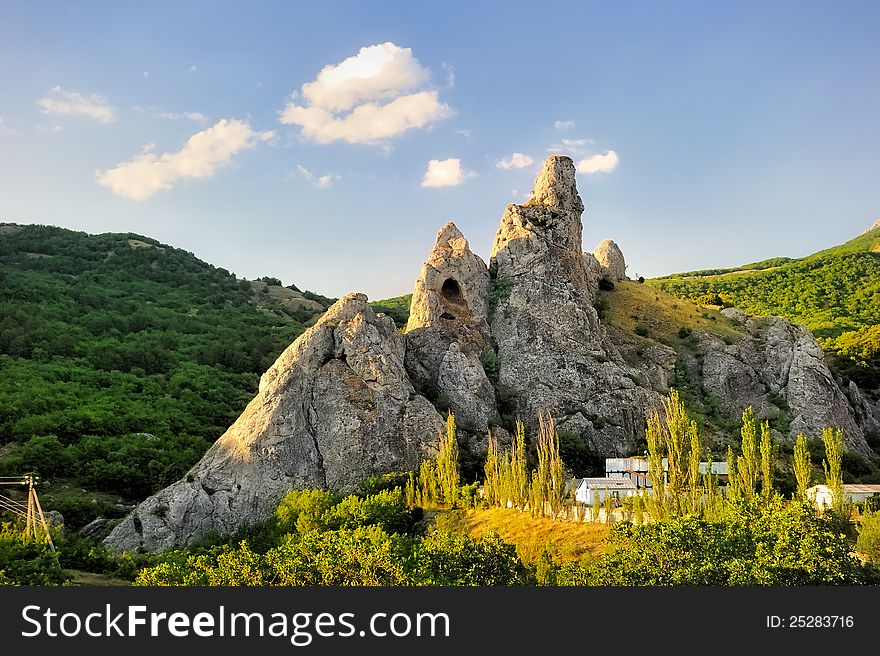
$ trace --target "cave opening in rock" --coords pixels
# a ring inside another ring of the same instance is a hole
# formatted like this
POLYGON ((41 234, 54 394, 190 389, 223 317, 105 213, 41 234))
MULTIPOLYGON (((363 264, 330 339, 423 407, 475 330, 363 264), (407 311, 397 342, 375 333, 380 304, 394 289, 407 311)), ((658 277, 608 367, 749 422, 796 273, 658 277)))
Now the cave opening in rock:
POLYGON ((449 278, 443 282, 441 289, 441 296, 447 301, 456 305, 462 303, 463 301, 460 287, 456 280, 449 278))
POLYGON ((466 318, 470 316, 470 312, 461 290, 459 283, 454 278, 447 278, 443 283, 440 290, 440 295, 444 311, 441 318, 446 319, 466 318))

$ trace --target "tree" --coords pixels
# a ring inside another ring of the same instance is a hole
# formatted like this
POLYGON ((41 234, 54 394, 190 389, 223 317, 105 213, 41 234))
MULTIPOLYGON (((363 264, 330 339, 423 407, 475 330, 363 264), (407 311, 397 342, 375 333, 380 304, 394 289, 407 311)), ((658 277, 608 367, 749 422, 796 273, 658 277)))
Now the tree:
POLYGON ((856 547, 857 551, 866 557, 871 562, 876 565, 880 565, 880 511, 866 512, 861 519, 856 547))
POLYGON ((796 440, 794 451, 794 471, 797 482, 797 498, 804 502, 808 501, 808 490, 811 484, 812 472, 811 456, 807 445, 807 441, 803 434, 799 434, 796 440))
POLYGON ((747 501, 753 501, 756 492, 759 468, 758 443, 757 432, 751 405, 743 412, 741 433, 742 441, 741 445, 742 455, 737 459, 738 466, 737 468, 742 485, 740 490, 747 501))
POLYGON ((827 485, 832 496, 832 508, 836 511, 843 514, 848 504, 844 492, 841 466, 843 451, 844 434, 841 429, 827 428, 823 432, 823 440, 825 448, 825 458, 823 465, 827 485))
POLYGON ((488 435, 487 457, 484 467, 484 496, 488 504, 493 505, 498 505, 502 503, 506 503, 506 499, 502 500, 501 469, 501 463, 499 457, 498 446, 498 442, 490 429, 488 435))
POLYGON ((453 412, 448 413, 446 425, 446 435, 441 437, 440 447, 436 462, 442 500, 446 503, 454 506, 458 499, 459 486, 458 449, 455 418, 453 412))
POLYGON ((552 417, 547 413, 542 413, 539 417, 539 432, 536 446, 538 465, 532 476, 531 485, 531 493, 532 501, 530 505, 533 514, 545 515, 545 505, 549 505, 551 516, 555 517, 561 508, 564 494, 564 467, 559 452, 559 440, 552 417))
POLYGON ((670 513, 681 514, 688 502, 684 495, 692 476, 691 468, 697 469, 694 481, 698 476, 699 460, 702 449, 699 433, 696 423, 687 416, 686 410, 677 390, 672 389, 663 405, 663 417, 655 407, 648 417, 646 434, 649 450, 649 473, 654 491, 652 500, 656 519, 670 513), (668 483, 664 483, 663 460, 664 453, 667 459, 667 469, 668 483), (692 453, 696 458, 696 466, 691 461, 692 453))
POLYGON ((760 447, 761 459, 762 481, 762 495, 765 502, 769 500, 773 493, 773 465, 775 460, 771 441, 771 437, 769 424, 766 421, 761 424, 761 438, 760 447))

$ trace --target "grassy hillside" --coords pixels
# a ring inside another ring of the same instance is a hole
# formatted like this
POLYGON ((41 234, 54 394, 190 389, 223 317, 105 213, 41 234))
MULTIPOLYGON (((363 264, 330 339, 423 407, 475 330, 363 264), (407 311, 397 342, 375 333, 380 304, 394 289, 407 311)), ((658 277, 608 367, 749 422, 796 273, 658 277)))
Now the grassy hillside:
MULTIPOLYGON (((92 235, 52 227, 0 224, 0 470, 11 473, 34 469, 45 477, 64 479, 70 487, 137 500, 181 476, 238 415, 256 391, 259 375, 332 299, 282 286, 276 278, 248 281, 197 259, 194 255, 133 233, 92 235)), ((90 511, 70 501, 69 514, 85 520, 90 511)), ((102 494, 91 494, 98 500, 91 510, 105 502, 102 494)))
POLYGON ((880 321, 880 227, 875 227, 849 242, 799 259, 778 258, 731 269, 705 270, 672 275, 648 281, 649 284, 678 297, 702 304, 733 304, 754 315, 778 315, 806 325, 820 341, 838 372, 868 389, 880 388, 880 331, 875 327, 880 321))
POLYGON ((375 311, 384 313, 392 318, 397 326, 402 329, 406 326, 409 317, 409 313, 412 294, 402 296, 378 301, 369 304, 375 311))
POLYGON ((731 321, 722 316, 718 310, 713 308, 704 308, 654 287, 631 281, 614 282, 614 290, 600 291, 596 305, 603 323, 614 326, 629 334, 635 334, 673 346, 686 341, 690 330, 697 329, 713 333, 728 341, 739 339, 742 330, 731 321))

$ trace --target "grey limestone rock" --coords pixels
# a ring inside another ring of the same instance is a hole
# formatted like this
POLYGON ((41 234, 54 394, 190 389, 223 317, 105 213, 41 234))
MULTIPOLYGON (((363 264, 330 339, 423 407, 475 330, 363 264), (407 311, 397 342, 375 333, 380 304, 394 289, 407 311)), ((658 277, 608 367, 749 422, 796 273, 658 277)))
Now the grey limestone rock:
POLYGON ((269 516, 286 491, 307 487, 327 487, 345 492, 355 490, 367 475, 410 469, 435 449, 443 421, 432 405, 415 391, 404 369, 405 340, 388 317, 377 317, 362 294, 349 294, 336 302, 318 322, 287 348, 260 380, 259 392, 242 414, 184 478, 144 501, 109 534, 104 543, 117 550, 156 550, 184 546, 212 532, 225 534, 269 516))

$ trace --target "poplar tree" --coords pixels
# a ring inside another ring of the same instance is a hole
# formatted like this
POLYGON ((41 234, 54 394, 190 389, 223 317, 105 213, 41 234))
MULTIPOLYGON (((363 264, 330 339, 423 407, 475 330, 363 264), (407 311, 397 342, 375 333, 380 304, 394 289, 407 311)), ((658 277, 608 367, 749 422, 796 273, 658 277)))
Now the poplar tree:
POLYGON ((498 443, 491 430, 489 430, 486 462, 484 466, 485 481, 484 486, 484 497, 489 505, 499 505, 502 503, 501 476, 501 464, 499 458, 498 447, 498 443))
POLYGON ((673 512, 681 515, 683 508, 684 493, 690 481, 691 457, 695 450, 697 477, 698 478, 699 459, 702 448, 696 422, 688 418, 685 407, 677 391, 672 389, 663 405, 663 417, 655 408, 648 418, 646 434, 649 450, 649 473, 654 491, 653 503, 657 519, 673 512), (664 453, 666 454, 668 483, 664 482, 664 475, 662 461, 664 453))
POLYGON ((742 414, 741 442, 742 454, 738 459, 738 465, 737 469, 740 476, 741 484, 740 492, 747 501, 752 501, 755 496, 759 469, 758 442, 757 433, 752 408, 748 407, 742 414))
MULTIPOLYGON (((699 468, 701 460, 702 447, 699 434, 695 429, 691 433, 690 450, 688 464, 688 487, 690 503, 689 511, 698 514, 701 504, 703 493, 699 468)), ((710 476, 712 472, 707 472, 710 476)))
POLYGON ((797 498, 804 502, 808 501, 808 490, 811 484, 812 472, 811 456, 807 445, 807 441, 803 434, 799 434, 796 440, 794 451, 794 471, 797 482, 797 498))
POLYGON ((446 436, 441 438, 440 448, 437 458, 437 472, 442 499, 446 504, 455 505, 458 499, 459 487, 458 450, 454 413, 449 412, 446 424, 446 436))
POLYGON ((765 420, 761 426, 761 438, 760 447, 761 459, 762 481, 762 497, 767 503, 771 499, 773 492, 773 468, 774 458, 769 423, 765 420))
POLYGON ((545 515, 545 505, 549 505, 551 515, 555 518, 561 508, 564 494, 564 468, 559 451, 559 441, 552 416, 548 413, 542 413, 539 417, 539 430, 536 447, 537 453, 538 467, 533 473, 531 484, 531 494, 536 503, 540 503, 539 510, 541 515, 545 515))
POLYGON ((529 479, 525 440, 525 427, 521 420, 517 419, 515 433, 511 450, 510 472, 513 504, 523 510, 529 499, 529 479))
POLYGON ((841 429, 827 428, 823 432, 823 437, 826 458, 823 462, 823 467, 826 479, 826 484, 833 497, 832 507, 836 511, 843 513, 847 505, 844 492, 841 467, 843 448, 844 434, 841 429))
POLYGON ((727 456, 728 476, 727 497, 729 501, 735 502, 742 498, 740 477, 737 468, 737 461, 732 449, 732 447, 728 446, 727 456))

